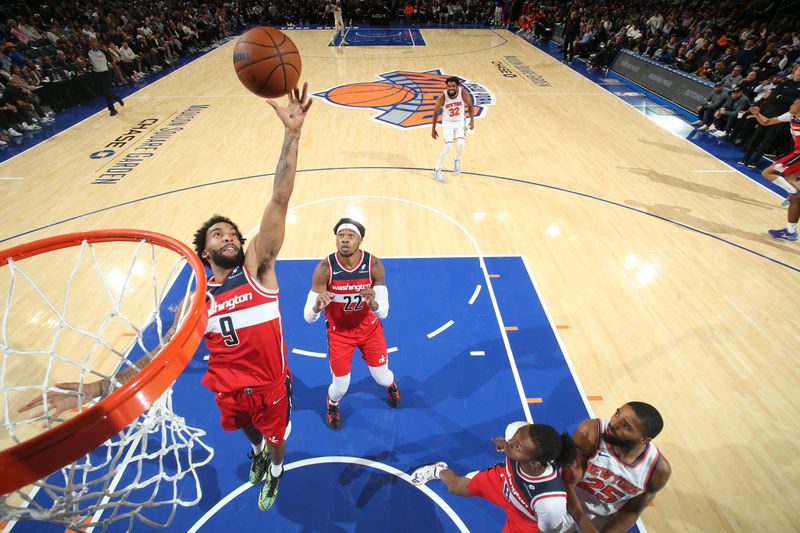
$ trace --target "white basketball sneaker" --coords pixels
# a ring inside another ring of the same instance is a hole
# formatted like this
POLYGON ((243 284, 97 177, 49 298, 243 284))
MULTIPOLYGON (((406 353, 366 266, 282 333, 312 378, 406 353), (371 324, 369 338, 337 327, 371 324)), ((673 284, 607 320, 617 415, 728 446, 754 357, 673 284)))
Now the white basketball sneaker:
POLYGON ((454 172, 456 175, 460 175, 461 173, 461 168, 460 161, 459 159, 455 159, 454 162, 454 172))
POLYGON ((432 174, 433 179, 434 179, 439 182, 443 183, 447 183, 448 181, 442 174, 440 170, 434 170, 432 174))
POLYGON ((411 482, 415 485, 423 485, 432 480, 441 478, 439 476, 441 471, 448 468, 447 464, 443 462, 439 462, 434 464, 424 466, 417 469, 411 474, 411 482))

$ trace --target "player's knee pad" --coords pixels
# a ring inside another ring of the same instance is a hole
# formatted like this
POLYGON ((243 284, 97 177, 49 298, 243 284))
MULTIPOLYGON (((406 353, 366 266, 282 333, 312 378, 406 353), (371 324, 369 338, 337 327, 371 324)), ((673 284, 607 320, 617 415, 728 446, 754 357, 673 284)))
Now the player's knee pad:
POLYGON ((350 372, 344 376, 332 376, 332 382, 329 387, 328 394, 329 397, 332 401, 337 402, 344 396, 348 389, 350 381, 350 372))
POLYGON ((465 140, 463 139, 457 139, 456 141, 457 147, 457 151, 459 154, 464 150, 465 144, 465 140))
POLYGON ((388 367, 388 363, 380 366, 374 367, 370 366, 369 369, 372 376, 376 382, 380 385, 384 387, 389 387, 394 381, 394 376, 392 371, 388 367))

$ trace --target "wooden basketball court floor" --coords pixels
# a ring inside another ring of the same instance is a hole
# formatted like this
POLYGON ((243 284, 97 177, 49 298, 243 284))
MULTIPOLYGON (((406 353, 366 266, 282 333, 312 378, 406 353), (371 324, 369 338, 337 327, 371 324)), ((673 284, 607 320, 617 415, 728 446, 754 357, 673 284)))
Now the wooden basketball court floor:
MULTIPOLYGON (((300 146, 299 168, 282 258, 319 258, 333 250, 331 224, 343 214, 360 218, 368 228, 364 248, 387 257, 518 255, 524 258, 595 415, 608 418, 624 401, 643 400, 656 405, 665 417, 665 429, 655 442, 672 463, 672 479, 642 518, 648 531, 800 530, 797 451, 798 372, 791 352, 799 341, 794 313, 800 305, 800 246, 769 239, 765 230, 786 224, 778 197, 707 153, 668 132, 602 88, 508 32, 487 30, 422 30, 427 46, 327 48, 330 31, 289 31, 303 57, 303 78, 315 93, 345 84, 380 80, 377 75, 395 71, 425 72, 437 68, 485 87, 494 97, 468 136, 461 177, 447 172, 448 185, 429 178, 443 141, 431 139, 429 126, 401 129, 372 118, 377 110, 338 107, 318 97, 308 115, 300 146), (511 55, 550 84, 533 84, 525 76, 505 77, 493 62, 508 61, 511 55)), ((283 133, 270 108, 239 85, 231 65, 232 43, 228 43, 132 95, 115 118, 103 111, 1 165, 0 180, 3 247, 66 232, 114 227, 152 229, 189 242, 194 231, 211 213, 227 214, 247 231, 255 227, 268 196, 283 133), (138 124, 162 128, 194 106, 191 118, 116 182, 98 185, 100 176, 153 133, 150 129, 120 148, 106 146, 138 124)), ((432 458, 447 457, 448 450, 431 450, 432 458)), ((423 309, 438 305, 421 295, 423 309)), ((391 316, 399 324, 415 316, 391 316)), ((534 420, 542 407, 530 404, 534 420)), ((61 275, 55 264, 50 275, 61 275)))

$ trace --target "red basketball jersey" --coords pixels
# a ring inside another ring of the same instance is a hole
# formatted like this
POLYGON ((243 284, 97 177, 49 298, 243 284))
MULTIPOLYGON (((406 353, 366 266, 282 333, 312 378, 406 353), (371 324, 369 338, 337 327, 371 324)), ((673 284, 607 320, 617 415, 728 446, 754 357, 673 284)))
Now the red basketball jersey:
POLYGON ((782 122, 788 122, 790 126, 790 132, 792 136, 794 143, 794 152, 800 151, 800 115, 795 116, 788 112, 787 112, 777 118, 782 122))
POLYGON ((371 308, 363 300, 360 293, 363 289, 372 288, 371 261, 371 254, 361 251, 361 261, 351 269, 347 269, 339 262, 337 253, 330 254, 327 259, 329 267, 329 279, 326 289, 334 295, 332 302, 325 308, 325 318, 335 330, 346 330, 358 328, 361 324, 368 320, 368 324, 373 324, 377 320, 371 308))
POLYGON ((210 352, 207 371, 201 381, 206 387, 215 392, 229 392, 248 387, 282 383, 287 373, 286 350, 282 332, 282 324, 279 307, 278 292, 265 289, 254 280, 243 265, 233 269, 223 282, 217 281, 212 277, 208 282, 208 289, 213 298, 207 300, 209 319, 205 335, 206 344, 210 352))

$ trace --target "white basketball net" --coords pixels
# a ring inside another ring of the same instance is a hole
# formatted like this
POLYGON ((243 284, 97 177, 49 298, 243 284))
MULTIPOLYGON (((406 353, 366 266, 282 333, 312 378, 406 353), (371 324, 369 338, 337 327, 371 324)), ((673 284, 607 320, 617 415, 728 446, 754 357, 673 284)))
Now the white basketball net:
MULTIPOLYGON (((50 397, 56 392, 76 397, 78 411, 97 402, 84 396, 84 385, 100 379, 111 379, 111 391, 122 385, 115 377, 122 370, 133 366, 140 355, 168 345, 163 317, 165 297, 175 298, 171 310, 193 293, 194 276, 185 259, 175 260, 176 252, 145 242, 84 243, 80 246, 34 256, 0 269, 0 292, 2 316, 0 327, 0 407, 2 414, 0 449, 8 448, 57 425, 75 414, 68 411, 52 417, 50 397), (20 407, 40 395, 44 407, 19 413, 20 407), (56 383, 77 382, 76 391, 58 387, 56 383), (72 268, 67 280, 53 273, 72 268)), ((0 497, 0 522, 29 519, 60 523, 72 529, 106 528, 113 522, 127 519, 129 531, 137 520, 149 526, 166 527, 171 522, 177 506, 194 506, 203 496, 196 469, 210 461, 214 451, 200 440, 206 432, 190 426, 172 410, 172 389, 168 390, 138 419, 90 453, 31 486, 0 497)), ((175 312, 176 329, 185 320, 188 304, 175 312)))

